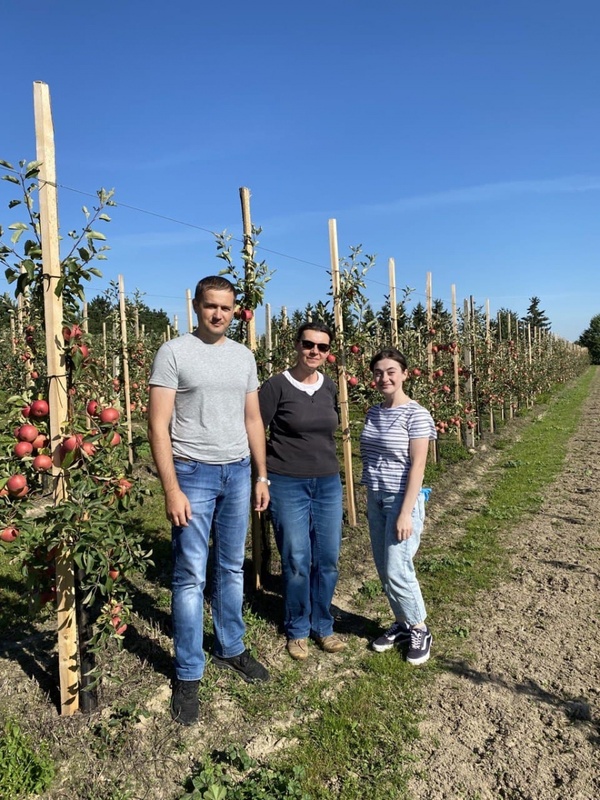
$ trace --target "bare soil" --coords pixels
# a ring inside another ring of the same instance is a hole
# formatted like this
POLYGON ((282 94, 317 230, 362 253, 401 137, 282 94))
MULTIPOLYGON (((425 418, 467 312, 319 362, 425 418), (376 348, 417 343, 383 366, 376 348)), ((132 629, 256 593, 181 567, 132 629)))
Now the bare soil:
MULTIPOLYGON (((415 747, 417 774, 409 786, 415 800, 463 799, 468 800, 593 800, 600 797, 600 657, 599 631, 600 538, 600 374, 598 370, 576 434, 571 438, 562 475, 547 489, 541 511, 507 533, 505 544, 511 554, 512 578, 480 598, 476 609, 469 610, 469 661, 442 658, 445 668, 430 689, 420 727, 422 738, 415 747)), ((463 483, 454 490, 459 494, 466 488, 463 483)))

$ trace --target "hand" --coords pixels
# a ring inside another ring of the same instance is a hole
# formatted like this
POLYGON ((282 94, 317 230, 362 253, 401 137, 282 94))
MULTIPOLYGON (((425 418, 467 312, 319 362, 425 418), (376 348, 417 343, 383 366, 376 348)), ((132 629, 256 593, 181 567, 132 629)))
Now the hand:
POLYGON ((412 521, 412 513, 401 513, 398 518, 396 524, 396 535, 398 541, 405 541, 409 539, 413 532, 412 521))
POLYGON ((254 485, 254 511, 261 512, 266 510, 270 501, 270 496, 267 483, 260 481, 256 481, 254 485))
POLYGON ((179 488, 165 495, 165 506, 167 519, 175 526, 179 526, 186 527, 192 516, 191 507, 187 497, 179 488))

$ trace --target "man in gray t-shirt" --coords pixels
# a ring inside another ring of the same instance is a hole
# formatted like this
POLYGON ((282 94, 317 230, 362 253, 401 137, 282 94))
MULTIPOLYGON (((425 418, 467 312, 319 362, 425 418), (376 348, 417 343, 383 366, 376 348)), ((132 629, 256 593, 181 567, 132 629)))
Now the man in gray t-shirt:
POLYGON ((214 563, 212 610, 215 640, 212 662, 219 668, 232 669, 248 682, 267 681, 268 671, 250 655, 243 642, 245 628, 242 617, 244 554, 251 492, 250 465, 251 458, 257 475, 254 491, 254 510, 265 511, 269 502, 265 455, 265 434, 258 401, 258 382, 254 357, 246 347, 225 337, 236 305, 233 284, 220 276, 210 276, 198 282, 193 303, 199 322, 195 332, 164 343, 156 354, 150 378, 149 441, 165 497, 166 516, 172 524, 172 609, 175 675, 170 713, 177 722, 189 726, 199 718, 198 686, 206 665, 203 647, 203 604, 210 535, 213 539, 214 563))

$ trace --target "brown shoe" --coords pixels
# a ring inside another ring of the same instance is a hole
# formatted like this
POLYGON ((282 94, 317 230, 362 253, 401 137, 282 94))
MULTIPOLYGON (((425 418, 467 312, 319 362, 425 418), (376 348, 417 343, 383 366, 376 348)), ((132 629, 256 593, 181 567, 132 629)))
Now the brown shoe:
POLYGON ((288 639, 286 646, 289 654, 294 660, 303 661, 308 658, 308 648, 306 639, 288 639))
POLYGON ((337 653, 343 651, 347 645, 334 634, 323 637, 315 637, 315 641, 322 650, 327 653, 337 653))

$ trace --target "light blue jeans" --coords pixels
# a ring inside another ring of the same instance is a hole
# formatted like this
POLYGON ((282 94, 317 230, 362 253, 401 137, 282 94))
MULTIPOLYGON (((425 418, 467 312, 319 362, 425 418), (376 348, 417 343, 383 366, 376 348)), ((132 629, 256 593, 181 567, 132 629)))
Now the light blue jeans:
POLYGON ((172 616, 176 677, 181 680, 199 680, 203 675, 205 663, 203 647, 203 607, 210 536, 212 531, 214 559, 213 585, 211 602, 215 640, 214 653, 225 658, 241 655, 245 648, 243 641, 245 627, 242 617, 243 589, 243 568, 249 516, 250 488, 250 458, 246 457, 240 461, 221 465, 205 464, 200 462, 175 460, 175 468, 180 487, 189 500, 193 514, 187 526, 172 526, 173 577, 172 582, 172 616))
POLYGON ((306 639, 311 633, 323 637, 333 634, 333 619, 330 606, 338 578, 338 561, 341 543, 342 521, 342 488, 339 474, 314 478, 296 478, 269 473, 271 502, 270 509, 276 542, 281 556, 284 588, 284 629, 288 639, 306 639))
POLYGON ((396 523, 402 504, 404 495, 367 489, 367 512, 373 557, 378 574, 396 620, 402 620, 412 625, 425 621, 426 611, 419 583, 417 579, 413 563, 413 559, 419 547, 425 516, 425 497, 423 492, 419 493, 412 515, 413 533, 406 541, 398 541, 396 534, 396 523))

